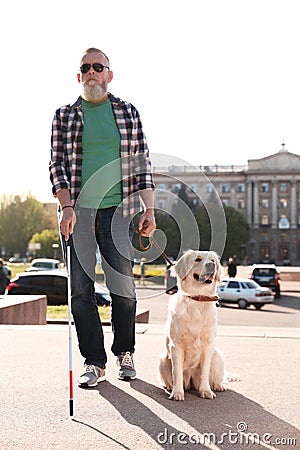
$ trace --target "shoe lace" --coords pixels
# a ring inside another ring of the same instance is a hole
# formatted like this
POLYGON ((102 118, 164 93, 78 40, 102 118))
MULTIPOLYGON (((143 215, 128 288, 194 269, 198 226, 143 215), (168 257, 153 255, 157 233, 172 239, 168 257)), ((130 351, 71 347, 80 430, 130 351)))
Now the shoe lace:
POLYGON ((132 357, 130 352, 126 352, 124 355, 120 355, 122 356, 121 365, 122 366, 128 366, 132 368, 133 368, 133 362, 132 357))
POLYGON ((96 371, 96 369, 94 365, 86 365, 85 367, 85 371, 87 372, 91 372, 95 373, 96 371))

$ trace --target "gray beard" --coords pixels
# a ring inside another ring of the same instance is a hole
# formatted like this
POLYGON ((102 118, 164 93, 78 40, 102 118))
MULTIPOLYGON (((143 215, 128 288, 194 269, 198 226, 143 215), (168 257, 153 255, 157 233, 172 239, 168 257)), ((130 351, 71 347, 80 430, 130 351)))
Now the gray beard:
POLYGON ((89 86, 91 85, 86 84, 83 86, 83 90, 82 97, 87 101, 98 101, 102 99, 107 93, 107 85, 104 81, 101 85, 100 83, 94 86, 89 86))

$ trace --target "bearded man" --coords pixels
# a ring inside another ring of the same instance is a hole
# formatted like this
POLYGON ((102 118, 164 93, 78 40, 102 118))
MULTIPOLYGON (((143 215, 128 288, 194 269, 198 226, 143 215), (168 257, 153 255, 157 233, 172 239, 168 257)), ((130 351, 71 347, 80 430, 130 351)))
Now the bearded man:
POLYGON ((71 265, 71 305, 81 354, 84 358, 84 369, 78 380, 79 387, 92 387, 105 379, 105 366, 107 361, 102 326, 96 302, 94 289, 96 254, 100 252, 102 266, 111 299, 111 319, 114 338, 111 349, 119 366, 118 378, 124 380, 136 378, 134 363, 136 298, 133 274, 133 251, 131 241, 133 230, 133 216, 143 209, 137 226, 144 236, 148 236, 155 230, 154 201, 154 186, 147 144, 138 112, 133 105, 114 96, 108 92, 108 84, 114 79, 108 57, 100 50, 94 47, 86 50, 81 59, 79 72, 76 77, 82 88, 81 95, 74 104, 61 107, 56 111, 52 125, 50 172, 53 193, 58 201, 59 223, 63 251, 66 259, 66 246, 70 245, 71 265))

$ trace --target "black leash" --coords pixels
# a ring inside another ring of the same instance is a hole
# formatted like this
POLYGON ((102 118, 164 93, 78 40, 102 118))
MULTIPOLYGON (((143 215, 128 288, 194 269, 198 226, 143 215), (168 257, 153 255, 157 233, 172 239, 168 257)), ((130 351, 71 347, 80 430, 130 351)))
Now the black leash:
POLYGON ((139 228, 135 228, 135 231, 138 235, 138 240, 140 248, 144 251, 149 250, 153 244, 160 252, 162 256, 167 264, 167 270, 175 264, 170 260, 166 254, 161 248, 153 236, 148 236, 149 241, 148 245, 144 247, 142 240, 142 232, 147 229, 148 223, 148 221, 145 221, 141 230, 137 229, 139 228))

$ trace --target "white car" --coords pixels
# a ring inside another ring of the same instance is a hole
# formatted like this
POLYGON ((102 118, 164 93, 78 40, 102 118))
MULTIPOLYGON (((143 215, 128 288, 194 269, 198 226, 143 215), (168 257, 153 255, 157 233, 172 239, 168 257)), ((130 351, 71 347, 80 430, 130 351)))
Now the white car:
POLYGON ((274 302, 274 296, 269 288, 262 287, 254 281, 246 278, 229 278, 222 281, 217 288, 217 293, 220 299, 220 303, 234 303, 238 304, 239 308, 245 309, 252 304, 257 309, 261 309, 265 304, 274 302))
POLYGON ((31 266, 26 269, 26 272, 41 271, 59 269, 60 261, 55 259, 47 258, 37 258, 32 260, 31 266))

